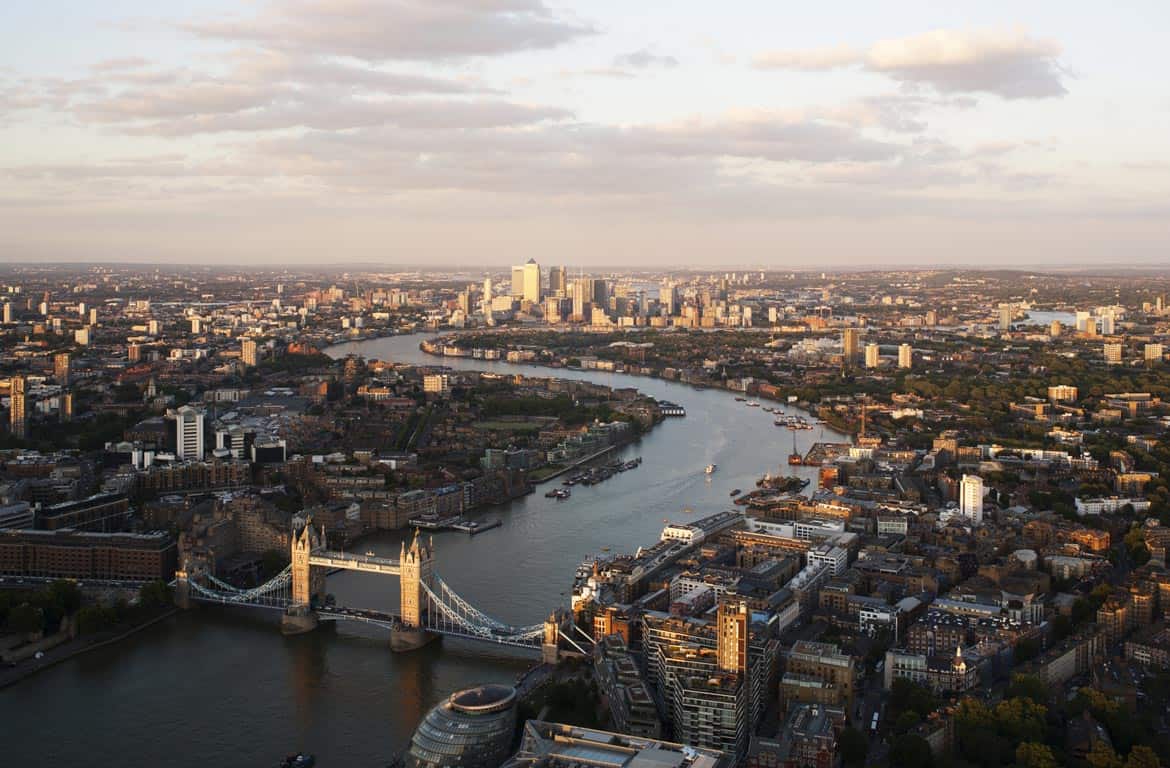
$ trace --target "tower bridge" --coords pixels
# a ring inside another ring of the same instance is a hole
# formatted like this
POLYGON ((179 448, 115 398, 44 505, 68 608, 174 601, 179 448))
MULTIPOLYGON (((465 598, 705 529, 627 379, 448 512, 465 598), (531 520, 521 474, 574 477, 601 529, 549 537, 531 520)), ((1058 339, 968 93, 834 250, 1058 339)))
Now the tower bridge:
POLYGON ((402 652, 416 649, 439 637, 450 636, 541 652, 545 661, 554 662, 562 651, 587 654, 593 640, 572 622, 571 613, 557 608, 544 623, 524 626, 511 625, 485 614, 447 585, 435 570, 433 539, 423 540, 417 531, 409 547, 403 541, 398 559, 348 553, 327 549, 323 532, 313 527, 311 519, 292 534, 290 565, 264 584, 250 589, 239 588, 217 578, 204 569, 185 566, 176 573, 176 602, 183 608, 194 602, 214 603, 259 609, 280 610, 282 631, 289 635, 313 631, 323 621, 354 621, 389 629, 391 649, 402 652), (325 587, 325 575, 340 569, 397 577, 400 588, 398 613, 335 605, 328 599, 325 587))

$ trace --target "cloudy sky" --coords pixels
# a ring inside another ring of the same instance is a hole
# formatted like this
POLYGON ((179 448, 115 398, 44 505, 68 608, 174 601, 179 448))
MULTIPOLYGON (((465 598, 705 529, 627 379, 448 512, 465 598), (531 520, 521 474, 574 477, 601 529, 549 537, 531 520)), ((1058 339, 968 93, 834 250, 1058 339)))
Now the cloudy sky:
POLYGON ((5 4, 0 13, 0 260, 96 260, 213 263, 510 263, 528 259, 574 265, 1096 265, 1170 263, 1170 53, 1164 39, 1170 8, 1163 0, 1109 4, 1076 0, 1019 2, 696 0, 306 0, 41 1, 5 4))

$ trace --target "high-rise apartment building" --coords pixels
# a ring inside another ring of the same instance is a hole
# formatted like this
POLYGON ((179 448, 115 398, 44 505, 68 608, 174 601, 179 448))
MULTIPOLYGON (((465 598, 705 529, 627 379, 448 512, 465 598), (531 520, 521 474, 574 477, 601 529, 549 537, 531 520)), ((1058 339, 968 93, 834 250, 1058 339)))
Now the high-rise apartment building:
POLYGON ((976 523, 981 523, 983 518, 983 506, 984 486, 982 478, 977 475, 968 475, 964 474, 960 484, 960 514, 976 523))
POLYGON ((904 369, 912 368, 913 364, 913 350, 911 344, 902 344, 899 346, 898 357, 898 367, 904 369))
POLYGON ((1001 303, 998 308, 999 318, 999 330, 1002 332, 1010 331, 1013 317, 1014 309, 1013 305, 1006 303, 1001 303))
POLYGON ((1107 343, 1103 345, 1103 353, 1106 364, 1113 365, 1117 365, 1122 363, 1122 355, 1123 345, 1120 343, 1107 343))
POLYGON ((1164 355, 1164 346, 1160 343, 1147 343, 1144 347, 1144 358, 1146 362, 1161 362, 1164 355))
POLYGON ((24 438, 27 434, 27 427, 25 381, 23 376, 13 376, 10 380, 10 430, 12 435, 18 438, 24 438))
POLYGON ((70 383, 71 369, 71 358, 70 354, 66 352, 58 353, 54 356, 54 378, 59 385, 65 386, 70 383))
POLYGON ((241 343, 241 360, 245 366, 253 367, 258 364, 258 355, 257 344, 254 339, 246 338, 241 343))
POLYGON ((176 423, 176 458, 183 461, 201 461, 204 456, 204 413, 190 406, 183 406, 173 412, 173 417, 176 423))
POLYGON ((874 343, 866 344, 865 351, 865 364, 867 368, 875 368, 879 367, 880 361, 880 349, 878 344, 874 343))
POLYGON ((742 759, 751 733, 766 709, 770 686, 773 682, 778 655, 778 642, 769 628, 763 625, 752 626, 750 612, 744 603, 729 601, 719 605, 714 623, 649 611, 642 616, 643 643, 648 684, 652 686, 675 735, 680 741, 694 746, 721 749, 742 759))
POLYGON ((842 331, 842 352, 845 365, 852 365, 857 361, 859 349, 859 333, 857 329, 853 328, 847 328, 842 331))

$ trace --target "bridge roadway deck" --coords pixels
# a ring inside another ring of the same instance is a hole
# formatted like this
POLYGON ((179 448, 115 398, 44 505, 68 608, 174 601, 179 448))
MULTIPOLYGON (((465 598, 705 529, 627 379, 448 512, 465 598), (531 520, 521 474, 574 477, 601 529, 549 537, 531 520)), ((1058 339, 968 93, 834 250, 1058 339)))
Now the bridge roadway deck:
POLYGON ((314 550, 310 556, 310 565, 334 569, 340 569, 392 575, 400 575, 401 570, 399 561, 370 555, 358 555, 328 550, 314 550))

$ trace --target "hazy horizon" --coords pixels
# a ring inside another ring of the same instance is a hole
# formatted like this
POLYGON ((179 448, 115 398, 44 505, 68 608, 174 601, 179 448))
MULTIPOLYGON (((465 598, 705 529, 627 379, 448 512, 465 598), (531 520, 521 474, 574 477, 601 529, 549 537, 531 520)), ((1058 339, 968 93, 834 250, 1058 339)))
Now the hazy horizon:
POLYGON ((90 262, 390 268, 397 264, 501 267, 533 257, 543 264, 694 269, 1058 268, 1155 267, 1170 263, 1170 169, 1164 136, 1170 133, 1170 100, 1159 80, 1170 61, 1160 36, 1170 17, 1166 5, 1139 1, 1118 9, 1074 3, 826 3, 796 10, 765 2, 640 4, 530 0, 298 0, 262 2, 120 0, 88 7, 54 2, 10 8, 0 42, 0 262, 90 262))

